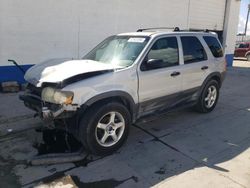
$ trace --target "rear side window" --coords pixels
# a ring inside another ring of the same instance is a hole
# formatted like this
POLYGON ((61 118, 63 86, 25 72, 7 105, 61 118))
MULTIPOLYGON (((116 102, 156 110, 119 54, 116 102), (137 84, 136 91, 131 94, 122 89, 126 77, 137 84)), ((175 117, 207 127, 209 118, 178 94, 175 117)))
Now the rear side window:
POLYGON ((203 37, 205 41, 210 49, 214 57, 218 58, 219 57, 223 57, 223 50, 220 44, 216 38, 211 36, 205 36, 203 37))
POLYGON ((202 45, 197 37, 188 36, 186 37, 181 37, 181 39, 183 50, 184 60, 184 64, 187 64, 202 61, 207 60, 207 56, 204 49, 202 45))
POLYGON ((247 43, 243 43, 239 44, 239 47, 237 48, 249 48, 249 44, 247 43))

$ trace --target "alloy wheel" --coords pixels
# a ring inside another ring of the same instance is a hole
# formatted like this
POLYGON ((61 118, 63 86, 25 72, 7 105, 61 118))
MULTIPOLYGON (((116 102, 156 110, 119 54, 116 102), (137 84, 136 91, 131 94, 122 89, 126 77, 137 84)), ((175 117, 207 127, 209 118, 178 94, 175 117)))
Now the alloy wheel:
POLYGON ((124 118, 120 113, 115 111, 111 111, 100 118, 100 120, 99 120, 95 130, 95 136, 98 143, 99 144, 104 147, 110 147, 116 144, 121 138, 124 132, 125 128, 125 122, 124 118))
POLYGON ((208 108, 208 109, 212 107, 214 105, 217 98, 217 89, 214 85, 210 85, 212 86, 208 87, 207 92, 207 96, 206 94, 205 100, 204 98, 206 108, 208 108))

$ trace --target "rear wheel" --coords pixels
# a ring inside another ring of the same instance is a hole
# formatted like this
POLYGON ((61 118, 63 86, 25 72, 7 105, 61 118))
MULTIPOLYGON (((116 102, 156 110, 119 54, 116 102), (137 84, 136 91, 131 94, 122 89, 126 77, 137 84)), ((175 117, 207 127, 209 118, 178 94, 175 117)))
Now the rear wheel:
POLYGON ((217 103, 219 95, 219 86, 217 81, 213 80, 212 80, 207 83, 207 84, 204 88, 202 92, 198 102, 196 106, 196 110, 199 112, 206 113, 211 112, 215 107, 217 103))
POLYGON ((249 60, 250 62, 250 54, 249 54, 246 56, 248 62, 249 60))
POLYGON ((92 107, 84 116, 80 122, 79 129, 80 127, 80 139, 87 150, 88 150, 92 153, 99 155, 107 155, 112 153, 121 147, 127 138, 130 124, 131 122, 131 117, 126 107, 119 103, 113 102, 108 104, 97 104, 92 107))

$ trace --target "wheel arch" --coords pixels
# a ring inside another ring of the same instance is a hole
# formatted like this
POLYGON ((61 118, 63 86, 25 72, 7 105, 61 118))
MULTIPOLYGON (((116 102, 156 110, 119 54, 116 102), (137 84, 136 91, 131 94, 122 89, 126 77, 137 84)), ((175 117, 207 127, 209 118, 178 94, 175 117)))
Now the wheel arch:
POLYGON ((222 80, 222 76, 220 72, 214 72, 210 74, 209 74, 205 80, 204 81, 202 85, 202 88, 204 88, 207 83, 208 83, 208 81, 212 80, 216 80, 221 88, 222 80))
POLYGON ((223 80, 222 76, 220 72, 214 72, 210 74, 209 74, 205 80, 203 82, 199 92, 199 97, 200 95, 208 82, 211 80, 214 80, 218 82, 220 88, 223 80))
POLYGON ((250 51, 248 51, 245 53, 245 57, 248 57, 246 56, 250 55, 250 51))
POLYGON ((98 103, 104 103, 104 104, 111 101, 115 101, 120 103, 127 107, 131 115, 132 121, 133 122, 135 121, 137 116, 138 108, 133 99, 131 95, 126 92, 122 91, 109 91, 111 92, 107 92, 100 94, 99 94, 91 98, 84 103, 85 109, 86 109, 98 103))

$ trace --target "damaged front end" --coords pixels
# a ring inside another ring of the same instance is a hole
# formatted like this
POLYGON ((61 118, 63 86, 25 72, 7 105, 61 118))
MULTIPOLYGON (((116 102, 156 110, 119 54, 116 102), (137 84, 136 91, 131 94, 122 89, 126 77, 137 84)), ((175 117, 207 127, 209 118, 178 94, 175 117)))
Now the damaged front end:
MULTIPOLYGON (((69 104, 72 100, 68 100, 67 104, 64 103, 60 104, 53 103, 47 101, 54 100, 52 97, 55 93, 60 91, 59 89, 55 89, 46 87, 36 87, 32 84, 28 84, 25 93, 18 97, 24 102, 25 106, 36 112, 36 114, 44 121, 44 127, 35 130, 42 133, 43 142, 36 145, 38 151, 37 155, 29 160, 29 164, 34 165, 48 165, 69 162, 74 162, 86 159, 86 153, 85 153, 81 143, 78 138, 78 132, 75 126, 77 122, 76 119, 77 114, 78 106, 73 104, 69 104)), ((58 92, 56 95, 58 96, 58 92)))
POLYGON ((36 87, 31 84, 28 84, 27 88, 24 94, 19 96, 20 99, 24 102, 25 106, 35 111, 38 116, 44 121, 45 121, 47 126, 53 126, 54 119, 55 120, 63 119, 67 118, 70 118, 74 116, 78 108, 78 105, 71 104, 72 102, 73 97, 72 93, 68 92, 62 92, 58 89, 55 89, 51 87, 36 87))

